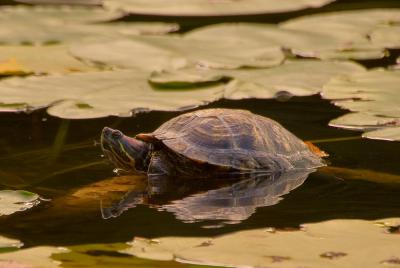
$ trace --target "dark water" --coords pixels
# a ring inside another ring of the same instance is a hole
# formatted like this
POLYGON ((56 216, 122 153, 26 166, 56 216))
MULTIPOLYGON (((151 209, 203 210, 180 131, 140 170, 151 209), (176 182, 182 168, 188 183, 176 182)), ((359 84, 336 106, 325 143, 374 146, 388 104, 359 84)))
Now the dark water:
MULTIPOLYGON (((53 200, 28 211, 0 218, 0 234, 22 239, 26 246, 41 245, 66 245, 107 242, 127 242, 134 236, 150 237, 167 236, 192 236, 213 235, 246 229, 271 226, 280 228, 295 227, 302 223, 341 218, 371 219, 400 216, 400 178, 397 183, 385 183, 385 173, 400 175, 399 157, 400 143, 369 140, 358 138, 359 133, 327 127, 329 120, 345 112, 316 97, 294 98, 286 102, 263 100, 220 101, 205 107, 244 108, 275 119, 304 140, 322 140, 318 146, 331 155, 326 159, 331 167, 340 167, 343 171, 340 175, 322 170, 310 175, 301 186, 295 188, 278 203, 273 201, 250 212, 247 219, 235 224, 226 224, 219 228, 206 228, 222 222, 208 221, 186 223, 176 218, 174 213, 143 205, 125 211, 121 216, 104 220, 101 215, 100 200, 83 198, 74 203, 68 201, 68 196, 75 190, 113 177, 112 167, 100 157, 100 148, 94 145, 103 126, 112 126, 128 134, 151 131, 162 123, 178 114, 169 112, 154 112, 139 114, 132 118, 110 118, 94 120, 70 121, 49 117, 43 110, 30 114, 0 114, 1 130, 0 145, 0 184, 3 189, 21 188, 38 193, 53 200), (361 179, 354 179, 354 174, 361 170, 374 171, 361 173, 361 179), (347 138, 351 139, 327 142, 323 139, 347 138)), ((228 187, 232 183, 198 182, 186 182, 173 185, 172 189, 147 201, 155 205, 164 205, 173 200, 182 200, 192 194, 228 187)), ((263 185, 252 182, 238 187, 258 189, 263 185)), ((232 206, 232 200, 219 200, 226 207, 232 206)), ((278 196, 283 191, 277 190, 278 196)), ((114 191, 111 183, 110 191, 114 191)))

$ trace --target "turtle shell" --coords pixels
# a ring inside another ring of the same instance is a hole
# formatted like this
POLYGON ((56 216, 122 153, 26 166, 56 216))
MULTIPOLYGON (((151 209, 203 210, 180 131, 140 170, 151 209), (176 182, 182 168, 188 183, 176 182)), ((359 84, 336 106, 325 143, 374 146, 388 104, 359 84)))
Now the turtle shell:
POLYGON ((257 115, 245 110, 229 109, 205 109, 184 114, 167 121, 151 134, 139 134, 137 138, 150 137, 154 140, 160 141, 172 151, 195 161, 207 163, 218 166, 240 170, 247 170, 262 169, 270 171, 285 170, 293 168, 313 168, 324 165, 321 158, 311 152, 306 144, 275 121, 265 117, 257 115))

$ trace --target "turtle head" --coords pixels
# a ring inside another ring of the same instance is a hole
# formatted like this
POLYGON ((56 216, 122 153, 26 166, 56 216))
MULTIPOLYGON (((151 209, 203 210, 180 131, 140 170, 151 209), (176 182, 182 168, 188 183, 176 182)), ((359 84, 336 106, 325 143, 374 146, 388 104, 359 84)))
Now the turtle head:
POLYGON ((151 145, 145 142, 124 135, 121 131, 112 129, 105 126, 102 131, 101 138, 101 147, 105 156, 118 168, 126 172, 134 172, 134 173, 146 171, 148 159, 149 154, 151 145))

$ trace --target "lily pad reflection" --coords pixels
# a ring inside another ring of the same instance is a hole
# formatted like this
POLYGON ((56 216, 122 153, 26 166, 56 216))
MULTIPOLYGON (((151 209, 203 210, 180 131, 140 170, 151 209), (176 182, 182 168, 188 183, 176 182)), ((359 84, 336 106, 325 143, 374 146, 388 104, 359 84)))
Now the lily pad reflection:
POLYGON ((102 210, 103 218, 118 217, 125 211, 136 206, 136 205, 146 203, 155 207, 159 210, 167 211, 173 213, 176 218, 184 222, 193 222, 211 220, 216 220, 231 223, 236 223, 247 219, 254 213, 258 207, 271 206, 277 204, 282 198, 282 196, 302 185, 310 173, 314 172, 314 170, 297 170, 283 173, 263 174, 259 174, 243 180, 224 186, 197 193, 178 199, 166 204, 157 205, 157 201, 163 197, 159 193, 167 193, 163 187, 168 187, 166 181, 161 182, 159 181, 149 187, 150 191, 146 192, 129 192, 120 202, 102 210), (156 189, 156 195, 151 191, 156 189))

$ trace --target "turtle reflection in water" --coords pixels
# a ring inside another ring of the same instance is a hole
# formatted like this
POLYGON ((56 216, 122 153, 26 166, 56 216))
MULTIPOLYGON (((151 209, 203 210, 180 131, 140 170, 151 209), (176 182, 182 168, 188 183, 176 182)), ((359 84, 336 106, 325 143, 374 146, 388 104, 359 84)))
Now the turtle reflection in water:
POLYGON ((104 218, 116 217, 126 210, 139 204, 145 203, 152 204, 156 200, 152 196, 165 192, 164 185, 171 178, 202 180, 207 179, 210 183, 217 178, 239 177, 243 180, 230 185, 217 188, 176 200, 166 205, 156 206, 160 209, 169 211, 175 214, 177 218, 184 221, 215 220, 242 221, 252 215, 257 207, 274 205, 280 200, 280 196, 301 185, 310 173, 316 168, 324 165, 320 156, 306 144, 273 120, 244 110, 222 109, 205 109, 184 114, 167 121, 152 133, 138 134, 135 138, 127 137, 117 130, 104 127, 101 139, 102 148, 105 154, 117 168, 126 172, 147 173, 150 185, 147 192, 138 191, 129 193, 118 203, 102 211, 104 218))
MULTIPOLYGON (((151 191, 133 191, 126 194, 121 200, 106 208, 102 208, 102 215, 104 219, 120 216, 123 212, 140 204, 147 204, 158 209, 173 213, 177 219, 186 222, 194 222, 212 220, 216 220, 231 224, 240 222, 251 216, 256 210, 259 207, 271 206, 277 204, 282 198, 282 196, 302 185, 310 173, 315 170, 310 169, 297 169, 289 171, 266 174, 257 174, 253 177, 240 180, 227 186, 213 185, 210 190, 203 191, 196 189, 190 189, 195 194, 188 194, 184 193, 184 197, 166 203, 160 200, 162 196, 160 193, 177 192, 176 185, 157 190, 157 195, 152 195, 151 191), (171 188, 175 188, 173 192, 171 188)), ((195 188, 199 185, 191 185, 195 188)))
POLYGON ((118 169, 128 172, 147 173, 149 178, 157 176, 196 178, 208 178, 223 174, 246 174, 260 172, 274 173, 295 169, 312 169, 323 165, 322 159, 303 142, 275 121, 245 110, 223 109, 204 109, 180 115, 166 122, 152 133, 140 134, 133 138, 124 135, 119 131, 104 127, 101 138, 101 145, 104 153, 118 169))

